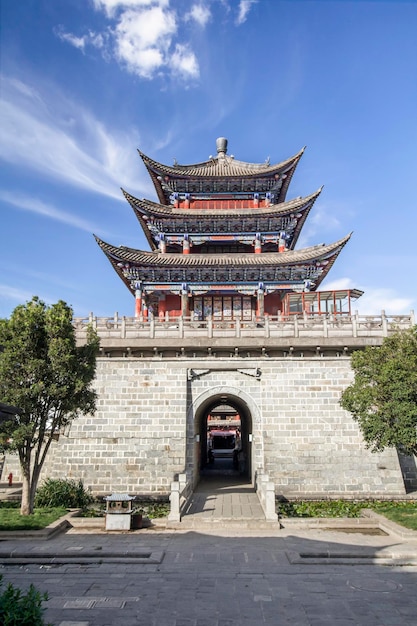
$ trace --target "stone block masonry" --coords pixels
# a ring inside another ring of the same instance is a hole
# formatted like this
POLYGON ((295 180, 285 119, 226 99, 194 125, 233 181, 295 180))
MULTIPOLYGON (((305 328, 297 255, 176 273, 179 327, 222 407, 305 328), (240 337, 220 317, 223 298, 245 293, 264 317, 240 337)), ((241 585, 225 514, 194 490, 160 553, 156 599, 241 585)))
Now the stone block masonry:
POLYGON ((195 485, 199 478, 201 443, 197 443, 199 433, 204 433, 204 421, 209 406, 225 396, 241 408, 246 420, 251 477, 255 483, 257 474, 266 473, 274 483, 277 495, 287 497, 377 497, 400 496, 405 493, 400 465, 395 450, 375 455, 366 450, 359 429, 349 414, 342 410, 339 404, 340 393, 352 379, 349 356, 230 358, 99 357, 97 364, 96 387, 99 399, 95 416, 86 415, 73 422, 68 432, 61 435, 48 457, 42 476, 81 479, 97 496, 119 491, 145 496, 169 496, 171 480, 185 471, 195 485))

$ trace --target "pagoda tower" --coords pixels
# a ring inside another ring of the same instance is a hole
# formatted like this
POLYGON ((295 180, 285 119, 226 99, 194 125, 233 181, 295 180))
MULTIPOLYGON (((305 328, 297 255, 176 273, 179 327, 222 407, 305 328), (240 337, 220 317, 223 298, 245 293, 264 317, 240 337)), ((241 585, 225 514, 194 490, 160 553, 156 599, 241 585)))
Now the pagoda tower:
POLYGON ((219 138, 216 143, 217 155, 203 162, 191 165, 164 165, 139 152, 153 182, 159 202, 136 198, 123 190, 124 195, 131 206, 149 243, 150 251, 114 246, 96 237, 97 242, 121 279, 135 297, 135 316, 145 320, 152 316, 163 321, 176 317, 188 317, 194 320, 232 321, 237 318, 243 321, 295 313, 350 312, 350 301, 363 293, 356 290, 349 292, 320 292, 316 291, 350 237, 350 234, 330 245, 319 245, 297 250, 296 242, 321 189, 305 197, 286 200, 291 179, 305 149, 278 164, 242 162, 227 153, 227 139, 219 138))

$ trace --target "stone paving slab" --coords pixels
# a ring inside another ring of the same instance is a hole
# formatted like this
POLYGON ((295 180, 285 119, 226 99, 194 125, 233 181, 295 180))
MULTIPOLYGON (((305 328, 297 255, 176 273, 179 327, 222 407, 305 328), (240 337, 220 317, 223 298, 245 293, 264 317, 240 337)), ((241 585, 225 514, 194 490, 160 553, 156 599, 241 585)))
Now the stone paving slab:
MULTIPOLYGON (((163 521, 146 528, 129 532, 107 532, 103 529, 75 527, 46 541, 30 537, 0 541, 0 554, 4 559, 0 566, 5 583, 11 582, 23 590, 33 583, 39 591, 48 593, 45 621, 57 626, 290 626, 415 626, 417 611, 417 533, 401 533, 396 525, 384 522, 384 534, 366 534, 382 520, 350 521, 356 532, 347 532, 345 520, 282 520, 281 524, 265 522, 261 517, 250 520, 225 519, 220 513, 222 495, 218 493, 212 502, 217 502, 208 516, 201 515, 203 508, 184 518, 184 522, 170 527, 163 521)), ((239 498, 253 498, 253 492, 240 490, 239 498)))
POLYGON ((126 557, 119 562, 53 563, 44 565, 28 562, 22 565, 1 565, 0 570, 5 580, 26 589, 32 582, 40 591, 49 593, 45 618, 56 626, 177 626, 256 626, 260 625, 323 626, 415 626, 417 565, 399 565, 393 561, 390 567, 379 564, 390 555, 400 554, 417 555, 417 544, 389 535, 348 534, 332 529, 281 529, 271 526, 267 529, 227 527, 215 528, 206 525, 198 530, 149 530, 127 533, 84 534, 80 531, 55 537, 51 541, 1 542, 1 551, 10 553, 19 550, 21 554, 40 555, 48 548, 48 554, 93 554, 98 551, 115 555, 163 552, 164 558, 158 563, 137 563, 126 557), (296 559, 305 554, 331 557, 304 562, 296 559), (358 560, 339 558, 354 553, 358 560))

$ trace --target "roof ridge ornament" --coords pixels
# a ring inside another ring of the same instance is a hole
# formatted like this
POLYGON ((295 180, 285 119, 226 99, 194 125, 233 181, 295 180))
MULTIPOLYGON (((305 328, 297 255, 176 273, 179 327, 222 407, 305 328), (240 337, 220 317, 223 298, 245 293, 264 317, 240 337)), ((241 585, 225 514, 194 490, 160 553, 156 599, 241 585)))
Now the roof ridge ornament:
POLYGON ((227 152, 228 142, 227 138, 221 137, 216 139, 216 146, 217 152, 219 157, 225 156, 227 152))

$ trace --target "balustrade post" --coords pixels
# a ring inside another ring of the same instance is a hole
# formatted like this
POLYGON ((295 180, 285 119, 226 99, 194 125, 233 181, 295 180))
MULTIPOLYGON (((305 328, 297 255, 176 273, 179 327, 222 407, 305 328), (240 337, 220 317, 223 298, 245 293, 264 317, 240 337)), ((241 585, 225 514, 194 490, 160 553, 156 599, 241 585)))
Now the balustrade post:
POLYGON ((356 311, 352 317, 351 319, 352 325, 352 334, 355 339, 358 335, 358 312, 356 311))
POLYGON ((96 331, 97 329, 97 318, 98 317, 94 316, 93 312, 90 312, 89 317, 89 323, 96 331))
POLYGON ((186 473, 182 473, 178 475, 179 489, 180 487, 180 495, 185 488, 186 488, 187 482, 187 477, 186 473))
POLYGON ((387 318, 384 310, 381 311, 382 325, 382 332, 384 337, 387 337, 388 335, 388 327, 387 318))
POLYGON ((294 337, 299 337, 299 332, 298 319, 297 315, 295 315, 293 316, 294 322, 294 337))
POLYGON ((170 512, 168 516, 169 521, 177 522, 181 522, 180 509, 180 485, 179 481, 175 481, 171 483, 171 492, 169 497, 170 503, 170 512))
POLYGON ((269 315, 266 315, 265 318, 265 337, 268 338, 270 337, 270 320, 269 315))

